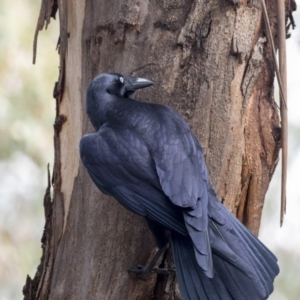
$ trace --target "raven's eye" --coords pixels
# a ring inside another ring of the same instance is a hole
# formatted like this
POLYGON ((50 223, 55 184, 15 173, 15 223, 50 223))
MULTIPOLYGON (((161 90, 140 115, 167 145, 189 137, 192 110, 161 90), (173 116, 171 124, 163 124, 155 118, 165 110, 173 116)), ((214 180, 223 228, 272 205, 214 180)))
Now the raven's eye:
POLYGON ((122 84, 124 82, 124 78, 122 77, 120 77, 119 80, 122 84))

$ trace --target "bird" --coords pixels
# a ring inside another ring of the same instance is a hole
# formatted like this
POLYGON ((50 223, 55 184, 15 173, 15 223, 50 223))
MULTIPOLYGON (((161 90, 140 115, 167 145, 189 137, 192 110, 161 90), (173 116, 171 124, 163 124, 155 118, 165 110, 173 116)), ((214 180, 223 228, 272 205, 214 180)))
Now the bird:
POLYGON ((171 245, 179 290, 183 300, 260 300, 267 299, 274 289, 273 282, 279 271, 277 259, 273 253, 240 222, 219 200, 211 184, 201 145, 186 122, 176 110, 168 106, 136 100, 130 97, 136 90, 148 87, 154 84, 151 80, 135 76, 124 76, 118 73, 102 73, 94 78, 87 89, 86 100, 86 111, 95 131, 82 137, 79 144, 80 157, 91 178, 100 191, 115 198, 119 203, 132 212, 145 218, 156 241, 159 250, 147 267, 131 270, 142 275, 148 273, 169 243, 171 245))

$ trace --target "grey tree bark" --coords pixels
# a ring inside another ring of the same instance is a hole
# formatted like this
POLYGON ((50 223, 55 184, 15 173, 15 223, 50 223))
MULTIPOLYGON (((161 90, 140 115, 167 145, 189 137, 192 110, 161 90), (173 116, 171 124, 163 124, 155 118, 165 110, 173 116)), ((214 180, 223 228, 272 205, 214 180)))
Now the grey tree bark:
MULTIPOLYGON (((41 12, 43 23, 48 21, 58 5, 60 28, 59 52, 60 56, 60 73, 54 92, 57 103, 54 143, 55 149, 55 162, 52 179, 53 187, 53 198, 50 197, 50 181, 45 197, 46 225, 43 237, 43 258, 33 281, 28 276, 24 291, 25 299, 98 299, 115 300, 150 299, 169 300, 180 299, 174 274, 166 275, 151 274, 146 280, 131 278, 126 270, 137 264, 145 264, 155 245, 144 220, 123 208, 113 199, 101 194, 94 185, 79 159, 78 144, 82 135, 93 130, 85 113, 85 95, 89 81, 100 72, 115 72, 138 75, 152 80, 157 84, 136 94, 137 99, 169 105, 180 111, 198 137, 203 147, 212 182, 220 199, 235 214, 257 235, 266 191, 277 163, 280 144, 280 130, 278 112, 273 96, 274 72, 270 46, 265 37, 260 1, 230 0, 163 0, 159 1, 123 0, 102 1, 96 0, 44 0, 41 12)), ((272 1, 268 1, 268 8, 273 27, 276 22, 275 7, 272 1)), ((172 265, 172 257, 169 252, 160 260, 163 267, 172 265)))

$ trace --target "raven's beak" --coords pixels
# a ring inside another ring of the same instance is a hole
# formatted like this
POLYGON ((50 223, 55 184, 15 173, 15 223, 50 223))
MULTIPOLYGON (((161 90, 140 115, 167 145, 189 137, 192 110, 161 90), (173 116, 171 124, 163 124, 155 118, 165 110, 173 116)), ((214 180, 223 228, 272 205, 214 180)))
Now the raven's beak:
POLYGON ((125 95, 123 96, 127 97, 131 95, 133 93, 138 89, 140 89, 145 88, 154 84, 153 82, 147 79, 142 78, 134 76, 124 76, 124 81, 125 95))

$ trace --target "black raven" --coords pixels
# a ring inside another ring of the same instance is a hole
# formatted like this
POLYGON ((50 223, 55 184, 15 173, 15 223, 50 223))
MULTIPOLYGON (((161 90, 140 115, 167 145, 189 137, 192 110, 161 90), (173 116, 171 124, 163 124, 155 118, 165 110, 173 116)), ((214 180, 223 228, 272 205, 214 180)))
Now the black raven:
POLYGON ((279 272, 276 257, 230 213, 218 199, 210 183, 201 146, 187 124, 179 114, 170 107, 142 102, 129 98, 135 90, 154 84, 146 79, 114 73, 106 73, 95 77, 88 88, 86 107, 89 118, 97 132, 85 135, 80 142, 80 153, 83 163, 97 187, 104 193, 112 196, 128 209, 145 218, 161 250, 168 244, 167 229, 170 233, 177 278, 182 298, 186 300, 208 299, 212 300, 221 299, 250 300, 267 299, 273 289, 273 280, 279 272))

